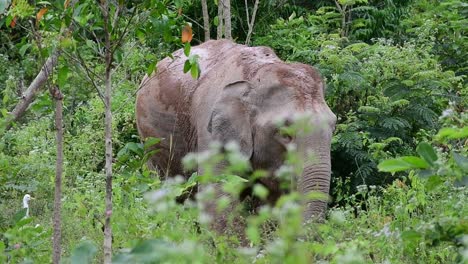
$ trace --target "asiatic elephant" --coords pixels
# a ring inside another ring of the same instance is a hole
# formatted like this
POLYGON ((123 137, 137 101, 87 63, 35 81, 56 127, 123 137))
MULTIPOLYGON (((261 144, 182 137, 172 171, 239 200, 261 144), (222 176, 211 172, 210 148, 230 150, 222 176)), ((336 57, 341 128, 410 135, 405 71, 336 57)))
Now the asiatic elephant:
MULTIPOLYGON (((165 138, 157 147, 161 150, 148 161, 163 175, 184 175, 181 160, 188 152, 198 152, 206 150, 211 142, 217 140, 223 142, 234 140, 240 145, 241 152, 249 158, 253 169, 264 169, 272 174, 263 182, 272 195, 279 195, 280 189, 273 173, 282 164, 288 143, 295 142, 301 155, 306 162, 302 174, 297 181, 297 188, 300 193, 306 194, 312 191, 319 191, 328 195, 331 175, 330 146, 336 118, 324 100, 324 83, 316 70, 308 65, 297 63, 286 63, 279 59, 271 49, 266 47, 250 47, 236 44, 226 40, 212 40, 192 48, 190 53, 199 55, 199 63, 201 74, 198 80, 183 72, 184 63, 187 59, 182 50, 175 51, 172 58, 164 58, 157 66, 157 73, 150 77, 145 77, 137 94, 136 109, 138 131, 142 138, 152 137, 165 138), (287 121, 297 115, 306 112, 311 113, 310 123, 315 127, 310 134, 294 137, 280 134, 274 121, 280 117, 287 121), (314 155, 314 159, 308 159, 307 155, 314 155)), ((305 206, 304 219, 308 220, 315 216, 320 217, 326 210, 326 200, 309 201, 305 206)), ((214 219, 223 229, 224 219, 214 219)))

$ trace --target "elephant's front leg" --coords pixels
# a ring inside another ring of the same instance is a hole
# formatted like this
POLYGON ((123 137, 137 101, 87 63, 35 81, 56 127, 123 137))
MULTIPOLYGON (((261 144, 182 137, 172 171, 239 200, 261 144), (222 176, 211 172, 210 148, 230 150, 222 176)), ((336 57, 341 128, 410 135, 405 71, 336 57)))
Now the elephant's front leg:
POLYGON ((213 184, 201 185, 200 188, 200 193, 211 192, 211 195, 204 196, 203 205, 203 213, 206 213, 210 219, 210 228, 218 233, 218 234, 230 237, 232 236, 237 237, 238 241, 244 246, 248 244, 245 234, 245 225, 246 227, 245 219, 242 217, 239 198, 236 196, 228 193, 223 190, 223 183, 211 183, 213 184))

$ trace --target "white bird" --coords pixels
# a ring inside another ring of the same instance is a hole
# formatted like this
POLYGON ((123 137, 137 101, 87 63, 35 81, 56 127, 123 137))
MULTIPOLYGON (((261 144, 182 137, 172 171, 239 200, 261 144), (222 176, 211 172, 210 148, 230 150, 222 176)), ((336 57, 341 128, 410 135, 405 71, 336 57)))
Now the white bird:
POLYGON ((29 194, 26 194, 23 198, 23 208, 26 209, 26 212, 24 217, 27 218, 29 217, 29 202, 32 198, 33 199, 29 194))

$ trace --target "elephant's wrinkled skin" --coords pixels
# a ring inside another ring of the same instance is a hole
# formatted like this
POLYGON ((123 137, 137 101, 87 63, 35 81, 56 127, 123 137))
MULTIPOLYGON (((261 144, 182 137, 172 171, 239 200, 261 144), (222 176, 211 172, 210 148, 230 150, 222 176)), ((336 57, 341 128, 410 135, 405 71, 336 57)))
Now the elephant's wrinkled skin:
MULTIPOLYGON (((188 153, 206 150, 210 142, 217 140, 224 142, 234 140, 239 143, 242 153, 250 158, 253 169, 263 169, 273 173, 282 163, 287 143, 293 141, 306 162, 302 174, 297 181, 298 192, 305 194, 311 191, 318 191, 328 194, 330 181, 330 142, 336 118, 325 102, 323 93, 324 85, 319 75, 315 69, 307 65, 295 63, 286 63, 280 60, 269 47, 249 47, 232 43, 226 40, 209 41, 192 48, 191 52, 200 56, 199 63, 202 74, 198 80, 193 79, 189 73, 183 74, 183 68, 186 58, 181 49, 173 54, 174 59, 167 58, 158 63, 156 75, 144 79, 137 95, 136 110, 138 130, 142 138, 153 137, 165 138, 158 146, 161 150, 148 161, 164 175, 184 174, 180 160, 188 153), (308 135, 292 138, 279 134, 274 122, 279 116, 288 121, 298 114, 309 112, 312 117, 313 132, 308 135), (310 152, 314 157, 314 162, 309 158, 310 152)), ((307 202, 304 214, 305 221, 315 216, 319 217, 326 211, 326 201, 316 201, 307 202)), ((278 182, 271 176, 263 181, 270 191, 270 197, 277 197, 279 193, 278 182)), ((214 224, 223 229, 226 225, 224 217, 215 215, 214 224)))

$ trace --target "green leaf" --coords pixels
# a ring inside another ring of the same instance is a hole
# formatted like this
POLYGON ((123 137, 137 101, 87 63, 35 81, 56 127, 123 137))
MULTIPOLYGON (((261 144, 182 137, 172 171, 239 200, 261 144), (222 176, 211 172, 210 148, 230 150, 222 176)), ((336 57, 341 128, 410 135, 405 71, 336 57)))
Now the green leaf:
POLYGON ((195 63, 191 65, 191 75, 193 79, 198 79, 199 75, 200 75, 199 68, 197 63, 195 63))
POLYGON ((149 138, 146 138, 144 145, 144 149, 146 150, 155 145, 159 143, 162 140, 159 138, 151 137, 147 137, 149 138))
POLYGON ((436 153, 432 146, 429 144, 425 142, 421 142, 416 149, 419 155, 427 162, 431 165, 433 165, 435 161, 437 161, 438 158, 436 153))
POLYGON ((93 259, 97 252, 97 248, 96 247, 92 242, 88 241, 84 241, 79 244, 73 251, 71 257, 71 264, 77 264, 92 263, 93 259))
POLYGON ((64 66, 60 68, 58 72, 58 76, 57 78, 58 84, 60 88, 64 87, 64 86, 66 83, 69 71, 69 68, 66 66, 64 66))
POLYGON ((433 175, 429 177, 427 182, 426 185, 427 190, 430 191, 434 190, 436 187, 443 183, 443 181, 440 176, 436 175, 433 175))
POLYGON ((7 255, 5 254, 4 253, 6 247, 5 246, 5 245, 3 241, 0 241, 0 263, 6 263, 7 259, 7 255))
POLYGON ((155 61, 153 62, 152 62, 148 65, 147 70, 146 72, 148 76, 151 76, 156 70, 156 61, 155 61))
POLYGON ((25 54, 25 53, 27 50, 31 45, 32 44, 26 44, 24 45, 20 48, 19 53, 23 58, 25 54))
POLYGON ((142 146, 140 143, 130 142, 126 144, 126 146, 129 150, 138 155, 141 156, 143 155, 143 151, 142 146))
POLYGON ((258 227, 255 225, 249 224, 246 230, 247 237, 248 237, 251 242, 255 245, 259 244, 261 241, 261 236, 259 231, 259 227, 258 227))
POLYGON ((17 212, 15 214, 13 217, 13 222, 16 224, 17 223, 25 217, 26 215, 27 208, 23 208, 21 209, 17 212))
POLYGON ((135 33, 140 42, 143 43, 145 42, 146 36, 145 30, 142 28, 137 28, 135 33))
POLYGON ((409 170, 412 169, 425 169, 429 167, 428 163, 424 160, 418 157, 412 156, 407 156, 403 157, 382 161, 378 166, 379 171, 395 173, 394 172, 409 170))
POLYGON ((441 139, 445 138, 450 139, 454 139, 467 138, 468 136, 468 126, 464 126, 463 128, 442 128, 438 133, 436 136, 436 138, 441 139))
POLYGON ((261 184, 255 184, 253 190, 254 195, 260 198, 260 199, 265 200, 267 197, 269 192, 267 188, 263 185, 261 184))
POLYGON ((11 23, 11 22, 13 19, 14 18, 12 14, 11 14, 9 15, 8 15, 5 21, 6 28, 7 27, 9 27, 11 23))
POLYGON ((189 57, 191 48, 191 46, 189 42, 187 42, 184 47, 184 52, 185 56, 189 57))
POLYGON ((417 245, 422 236, 421 235, 419 232, 412 230, 408 230, 401 233, 401 238, 405 243, 413 245, 417 245))
POLYGON ((4 97, 2 98, 2 102, 5 106, 7 104, 10 98, 9 97, 7 93, 4 93, 4 97))
POLYGON ((217 15, 215 18, 214 16, 213 24, 216 26, 220 25, 219 24, 219 18, 217 15))
POLYGON ((183 72, 186 73, 191 69, 191 64, 189 60, 186 60, 184 64, 183 72))

